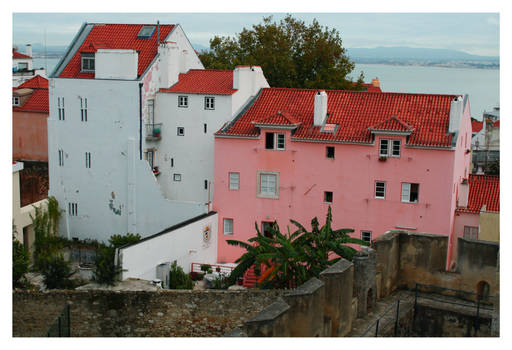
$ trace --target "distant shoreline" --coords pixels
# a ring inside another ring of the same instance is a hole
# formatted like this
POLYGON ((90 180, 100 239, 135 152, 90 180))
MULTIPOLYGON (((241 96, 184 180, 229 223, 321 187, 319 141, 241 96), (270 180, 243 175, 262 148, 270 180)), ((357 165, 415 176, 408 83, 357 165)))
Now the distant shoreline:
POLYGON ((354 64, 373 64, 377 65, 400 66, 430 67, 449 68, 458 68, 494 70, 500 70, 500 65, 495 63, 467 62, 415 62, 411 61, 405 62, 401 62, 391 61, 393 62, 385 61, 374 62, 362 61, 358 61, 354 60, 354 64))

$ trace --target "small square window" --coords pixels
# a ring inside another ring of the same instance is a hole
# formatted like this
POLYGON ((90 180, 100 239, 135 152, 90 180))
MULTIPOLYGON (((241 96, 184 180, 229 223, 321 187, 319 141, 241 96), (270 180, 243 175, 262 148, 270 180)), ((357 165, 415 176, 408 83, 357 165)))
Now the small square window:
POLYGON ((333 192, 327 191, 325 191, 324 194, 324 202, 328 203, 332 203, 333 201, 333 192))
POLYGON ((215 98, 213 97, 205 97, 205 109, 208 110, 214 110, 215 108, 215 98))
POLYGON ((232 190, 238 190, 239 188, 239 180, 240 174, 236 172, 230 172, 229 175, 229 189, 232 190))
POLYGON ((479 227, 477 226, 464 226, 464 231, 463 238, 468 239, 474 240, 478 240, 478 235, 479 227))
POLYGON ((385 197, 385 187, 386 183, 382 181, 376 181, 375 184, 375 198, 382 199, 386 198, 385 197))
POLYGON ((223 218, 224 234, 225 235, 233 235, 233 219, 229 219, 225 218, 224 220, 223 218))
POLYGON ((188 106, 188 96, 178 96, 178 107, 187 108, 188 106))
POLYGON ((265 137, 265 149, 274 150, 284 150, 285 148, 285 134, 270 132, 266 132, 265 137))
POLYGON ((392 140, 392 151, 391 156, 394 157, 400 157, 400 149, 401 141, 399 140, 392 140))
POLYGON ((18 69, 21 70, 28 70, 28 63, 26 62, 19 62, 18 65, 18 69))
POLYGON ((273 237, 272 230, 273 222, 269 222, 263 221, 261 224, 261 233, 266 237, 271 238, 273 237))
POLYGON ((184 136, 184 127, 177 127, 177 135, 180 136, 184 136))
POLYGON ((331 146, 327 146, 326 149, 326 157, 332 159, 336 158, 335 157, 335 148, 331 146))
POLYGON ((84 72, 94 72, 95 70, 95 60, 94 53, 82 53, 81 56, 81 71, 84 72))
POLYGON ((419 194, 419 184, 411 183, 402 183, 402 188, 401 201, 403 202, 412 203, 416 203, 418 202, 419 194))
POLYGON ((265 135, 265 148, 268 149, 274 149, 274 133, 270 132, 267 132, 265 135))
POLYGON ((20 98, 16 96, 12 98, 12 102, 13 106, 19 106, 20 104, 20 98))
POLYGON ((380 148, 379 155, 383 157, 387 157, 389 152, 389 140, 385 139, 381 139, 380 142, 380 148))
POLYGON ((370 231, 361 231, 361 240, 365 241, 366 242, 371 243, 372 237, 372 232, 370 231))
POLYGON ((177 181, 181 181, 181 174, 179 174, 175 173, 173 176, 173 180, 179 182, 177 181))

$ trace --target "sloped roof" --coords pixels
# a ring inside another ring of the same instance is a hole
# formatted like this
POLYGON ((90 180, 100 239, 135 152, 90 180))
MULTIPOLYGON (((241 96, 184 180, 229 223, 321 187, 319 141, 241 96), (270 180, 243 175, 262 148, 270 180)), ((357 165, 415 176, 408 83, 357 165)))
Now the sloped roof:
POLYGON ((203 94, 230 95, 234 94, 237 90, 233 89, 233 70, 201 69, 192 69, 185 73, 179 74, 178 82, 169 88, 159 89, 160 92, 184 93, 203 94))
POLYGON ((295 126, 300 124, 301 123, 291 116, 288 112, 284 111, 278 111, 277 113, 273 114, 268 117, 258 121, 253 121, 253 124, 273 126, 295 126))
MULTIPOLYGON (((145 24, 92 24, 93 27, 77 51, 59 75, 60 78, 94 78, 94 73, 81 72, 81 52, 95 52, 99 49, 129 49, 138 51, 138 68, 137 75, 141 76, 147 68, 156 55, 158 50, 157 29, 153 32, 151 38, 138 38, 138 33, 145 24)), ((160 40, 163 41, 167 37, 174 27, 174 25, 160 25, 160 40)))
POLYGON ((472 131, 473 133, 477 133, 482 130, 483 126, 483 122, 472 119, 471 121, 472 127, 472 131))
POLYGON ((19 52, 14 49, 13 50, 13 59, 32 59, 32 57, 19 52))
POLYGON ((488 212, 500 212, 500 184, 499 175, 475 175, 471 174, 468 179, 469 189, 468 204, 466 208, 458 208, 457 212, 475 213, 479 213, 483 206, 485 205, 488 212))
POLYGON ((370 130, 375 131, 391 131, 408 132, 412 132, 413 128, 409 125, 402 121, 396 116, 391 116, 390 118, 379 123, 369 128, 370 130))
POLYGON ((448 133, 450 103, 457 95, 441 95, 394 93, 380 93, 334 90, 326 90, 328 97, 328 117, 326 123, 339 125, 335 133, 323 133, 320 126, 313 126, 315 89, 264 88, 250 107, 231 124, 216 133, 220 136, 259 136, 259 131, 253 123, 265 119, 279 111, 286 111, 302 124, 294 132, 293 138, 328 142, 335 141, 366 143, 372 143, 372 136, 369 128, 389 120, 393 116, 397 116, 401 122, 414 129, 409 137, 408 144, 412 145, 438 147, 451 147, 452 135, 448 133))
POLYGON ((13 112, 34 112, 49 113, 49 99, 48 80, 38 75, 35 76, 35 77, 27 81, 12 90, 14 91, 22 89, 32 89, 33 91, 30 96, 24 103, 22 106, 13 106, 13 112))

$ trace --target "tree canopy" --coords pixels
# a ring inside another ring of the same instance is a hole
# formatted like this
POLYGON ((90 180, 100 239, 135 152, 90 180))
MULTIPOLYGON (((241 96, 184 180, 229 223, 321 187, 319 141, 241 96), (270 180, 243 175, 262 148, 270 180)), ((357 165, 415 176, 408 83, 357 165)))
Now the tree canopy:
POLYGON ((253 25, 251 30, 245 28, 235 37, 222 37, 216 36, 210 40, 210 51, 203 50, 199 55, 204 67, 214 69, 233 69, 238 65, 257 65, 261 66, 269 84, 274 87, 312 88, 361 90, 362 74, 359 78, 359 84, 354 84, 347 76, 354 68, 354 64, 345 53, 340 35, 337 30, 321 26, 315 19, 309 27, 302 21, 288 15, 277 24, 271 17, 264 17, 261 24, 253 25))

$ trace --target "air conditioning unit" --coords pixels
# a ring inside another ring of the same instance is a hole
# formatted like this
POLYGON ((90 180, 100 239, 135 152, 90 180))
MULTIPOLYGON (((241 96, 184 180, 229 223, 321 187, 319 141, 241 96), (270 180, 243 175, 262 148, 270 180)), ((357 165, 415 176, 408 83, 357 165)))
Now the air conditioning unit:
POLYGON ((156 266, 156 279, 158 279, 163 282, 162 283, 162 287, 165 289, 169 289, 169 280, 170 266, 170 262, 166 262, 160 264, 156 266))

